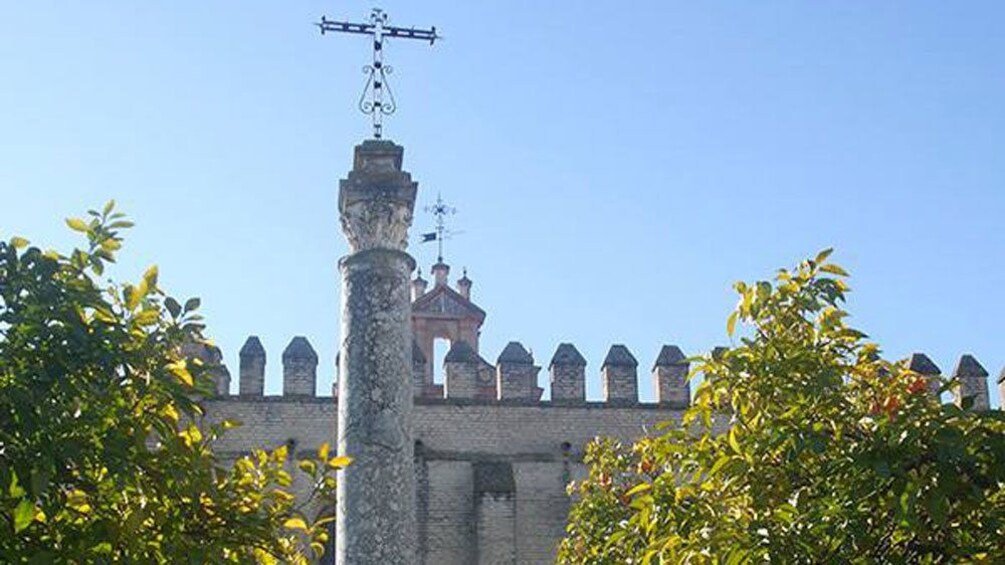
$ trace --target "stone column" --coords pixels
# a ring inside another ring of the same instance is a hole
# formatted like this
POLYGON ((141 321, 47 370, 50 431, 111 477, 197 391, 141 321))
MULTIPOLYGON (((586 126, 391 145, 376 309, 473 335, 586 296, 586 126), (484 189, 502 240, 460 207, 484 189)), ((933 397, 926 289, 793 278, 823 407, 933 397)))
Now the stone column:
POLYGON ((340 565, 386 564, 410 565, 417 562, 416 493, 413 457, 412 410, 412 332, 410 322, 409 277, 416 263, 405 251, 418 186, 402 168, 403 148, 385 140, 369 140, 356 147, 353 170, 340 182, 339 209, 343 231, 349 242, 350 254, 339 261, 342 278, 342 333, 338 403, 338 453, 354 459, 347 468, 339 472, 337 493, 336 560, 340 565))

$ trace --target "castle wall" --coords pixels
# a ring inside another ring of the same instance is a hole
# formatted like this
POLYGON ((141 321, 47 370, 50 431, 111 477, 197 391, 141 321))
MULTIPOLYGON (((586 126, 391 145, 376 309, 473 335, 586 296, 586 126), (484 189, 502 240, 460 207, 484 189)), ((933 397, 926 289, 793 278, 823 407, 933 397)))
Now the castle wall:
MULTIPOLYGON (((413 418, 416 442, 419 536, 424 563, 440 565, 483 563, 553 563, 556 545, 563 535, 570 501, 564 489, 568 482, 585 473, 580 460, 585 444, 598 435, 630 441, 653 429, 658 421, 680 417, 680 412, 651 405, 611 406, 599 402, 557 406, 550 403, 510 404, 488 401, 417 398, 413 418)), ((312 454, 323 441, 333 442, 336 425, 337 400, 329 397, 289 397, 231 396, 206 401, 207 414, 213 419, 237 419, 244 424, 227 432, 217 446, 225 458, 235 458, 255 448, 271 448, 286 444, 298 455, 312 454)))
MULTIPOLYGON (((416 523, 421 562, 428 565, 509 564, 540 564, 553 562, 557 545, 563 535, 570 503, 565 486, 587 473, 582 461, 585 445, 599 435, 629 442, 654 431, 659 422, 679 419, 689 402, 688 361, 678 347, 664 346, 650 374, 657 392, 657 403, 639 403, 633 393, 638 385, 637 359, 623 346, 613 346, 606 357, 601 376, 627 393, 610 395, 605 402, 582 401, 585 360, 569 343, 560 345, 549 365, 554 401, 538 401, 540 389, 522 386, 515 397, 499 399, 501 395, 472 394, 475 373, 483 370, 516 382, 527 368, 538 371, 530 354, 516 341, 507 346, 493 369, 464 342, 457 342, 445 358, 449 391, 417 387, 410 424, 414 432, 416 523), (467 394, 457 395, 453 381, 462 378, 469 384, 467 394)), ((216 447, 225 460, 237 458, 254 448, 273 448, 287 444, 295 458, 313 454, 323 441, 334 445, 338 399, 303 395, 296 387, 286 387, 285 395, 264 397, 259 393, 225 396, 204 401, 210 419, 236 419, 244 424, 227 432, 216 447)), ((989 374, 971 355, 963 356, 952 375, 959 382, 958 401, 985 410, 989 374)), ((242 351, 242 377, 257 383, 264 368, 264 352, 253 338, 242 351)), ((942 372, 926 355, 914 354, 909 368, 936 380, 942 372)), ((296 481, 293 491, 303 496, 310 485, 296 481)), ((426 360, 413 352, 413 363, 420 372, 426 360)), ((296 360, 286 354, 283 368, 296 360)))

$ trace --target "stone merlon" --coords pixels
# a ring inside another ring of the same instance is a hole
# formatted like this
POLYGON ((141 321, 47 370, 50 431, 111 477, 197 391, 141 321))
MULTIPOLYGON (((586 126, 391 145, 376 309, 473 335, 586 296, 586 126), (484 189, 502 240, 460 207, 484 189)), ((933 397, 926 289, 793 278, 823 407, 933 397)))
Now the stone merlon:
POLYGON ((317 354, 306 338, 302 336, 296 336, 291 341, 282 354, 283 372, 283 394, 290 395, 309 396, 315 393, 318 358, 317 354))
POLYGON ((626 346, 620 344, 612 345, 602 365, 602 369, 609 366, 614 367, 638 367, 638 362, 626 346))
POLYGON ((919 374, 928 376, 941 374, 941 369, 926 355, 922 353, 913 353, 910 358, 908 369, 919 374))
POLYGON ((587 361, 571 343, 561 343, 556 350, 549 364, 549 368, 555 365, 566 366, 587 366, 587 361))
POLYGON ((685 364, 686 357, 678 346, 672 345, 664 345, 661 350, 654 364, 653 369, 660 367, 670 367, 685 364))
POLYGON ((954 370, 953 376, 958 378, 965 377, 977 377, 986 378, 989 374, 985 368, 979 363, 973 355, 966 354, 961 357, 954 370))
POLYGON ((612 345, 601 367, 603 392, 605 401, 620 404, 634 404, 638 402, 638 389, 637 370, 638 362, 625 345, 612 345))
POLYGON ((282 358, 284 362, 288 360, 312 360, 316 362, 318 358, 317 354, 305 336, 296 336, 291 341, 282 354, 282 358))
POLYGON ((552 403, 581 403, 585 401, 585 368, 587 361, 571 343, 561 343, 558 347, 549 364, 552 403))
POLYGON ((472 347, 465 341, 459 340, 454 342, 444 358, 444 363, 477 363, 481 360, 478 355, 472 347))
POLYGON ((511 363, 514 364, 533 364, 534 360, 530 353, 523 347, 521 343, 514 341, 510 341, 497 358, 497 364, 511 363))
POLYGON ((989 374, 985 368, 970 354, 965 354, 960 359, 952 375, 958 382, 954 395, 957 406, 966 407, 965 400, 970 399, 973 410, 986 410, 990 408, 989 395, 989 389, 987 378, 989 374))
POLYGON ((258 336, 253 335, 248 337, 239 352, 239 357, 258 357, 265 358, 266 354, 265 350, 258 336))
POLYGON ((239 352, 239 394, 261 396, 264 391, 264 381, 266 358, 266 353, 258 336, 249 336, 239 352))

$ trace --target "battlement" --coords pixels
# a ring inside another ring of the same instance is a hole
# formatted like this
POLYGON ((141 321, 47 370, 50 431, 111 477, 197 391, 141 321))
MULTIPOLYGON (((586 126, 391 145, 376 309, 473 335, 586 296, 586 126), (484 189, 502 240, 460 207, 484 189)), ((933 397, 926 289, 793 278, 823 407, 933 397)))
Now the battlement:
MULTIPOLYGON (((688 356, 677 345, 663 345, 651 366, 649 378, 654 395, 655 402, 641 402, 639 398, 640 383, 639 362, 630 349, 621 343, 612 345, 603 359, 600 369, 601 401, 586 401, 587 360, 572 343, 559 343, 547 364, 550 401, 542 401, 546 389, 537 385, 541 368, 532 353, 518 341, 510 341, 499 354, 494 364, 486 360, 467 341, 459 340, 452 343, 443 360, 444 383, 431 384, 425 377, 429 361, 417 343, 412 346, 413 390, 415 399, 420 402, 442 402, 462 404, 535 404, 573 406, 653 406, 679 410, 690 406, 691 389, 687 374, 691 371, 688 356)), ((924 353, 913 353, 907 361, 911 370, 930 378, 930 392, 936 395, 944 379, 953 378, 959 382, 953 393, 955 403, 962 406, 965 398, 974 409, 989 409, 989 373, 971 353, 962 355, 948 376, 924 353)), ((282 353, 283 397, 316 397, 318 355, 306 337, 295 336, 282 353)), ((257 336, 249 336, 240 351, 238 397, 263 397, 267 353, 257 336)), ((219 396, 228 396, 230 377, 225 367, 221 367, 219 396)), ((217 364, 223 358, 218 349, 199 356, 217 364)), ((1005 398, 1005 368, 994 380, 1005 398)), ((716 347, 712 355, 724 349, 716 347)))

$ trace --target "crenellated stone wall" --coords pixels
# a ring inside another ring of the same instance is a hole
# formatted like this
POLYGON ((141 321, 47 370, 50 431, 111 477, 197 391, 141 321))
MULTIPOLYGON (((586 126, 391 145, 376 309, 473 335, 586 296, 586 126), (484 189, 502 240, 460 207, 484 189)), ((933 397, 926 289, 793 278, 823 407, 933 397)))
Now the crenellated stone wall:
MULTIPOLYGON (((564 486, 586 472, 581 461, 585 445, 596 436, 608 436, 627 442, 654 431, 659 422, 679 418, 690 402, 687 355, 677 346, 665 345, 652 365, 651 380, 657 402, 639 402, 638 360, 626 346, 614 345, 605 357, 600 377, 608 392, 605 401, 589 401, 585 399, 587 361, 572 344, 560 343, 549 363, 550 401, 541 400, 543 389, 537 386, 537 365, 525 347, 514 341, 506 346, 494 366, 488 364, 466 343, 458 340, 444 358, 445 384, 439 390, 416 385, 412 421, 415 444, 416 512, 421 563, 441 565, 480 563, 550 563, 562 535, 570 502, 564 486)), ((305 338, 295 337, 283 354, 284 395, 263 397, 259 384, 264 378, 266 354, 257 338, 251 337, 241 351, 240 391, 257 391, 207 400, 207 412, 213 419, 232 418, 244 423, 227 433, 218 448, 231 459, 257 447, 291 446, 295 454, 310 454, 323 442, 333 440, 338 399, 301 393, 304 389, 287 384, 286 375, 313 374, 293 352, 314 351, 305 338)), ((988 373, 972 355, 963 355, 950 375, 959 381, 956 403, 971 397, 973 409, 987 409, 988 373)), ((934 393, 943 382, 940 367, 919 352, 910 357, 909 368, 932 379, 934 393)), ((415 347, 414 371, 419 374, 427 362, 415 347)), ((1005 384, 1004 371, 998 385, 1005 384)))

